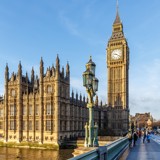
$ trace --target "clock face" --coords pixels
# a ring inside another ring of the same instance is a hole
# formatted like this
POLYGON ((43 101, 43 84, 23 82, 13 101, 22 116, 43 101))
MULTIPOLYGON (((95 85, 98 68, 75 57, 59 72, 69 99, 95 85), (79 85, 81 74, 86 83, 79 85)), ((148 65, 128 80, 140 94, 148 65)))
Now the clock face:
POLYGON ((111 56, 112 59, 117 60, 121 58, 122 54, 122 50, 120 49, 116 49, 112 51, 111 56))

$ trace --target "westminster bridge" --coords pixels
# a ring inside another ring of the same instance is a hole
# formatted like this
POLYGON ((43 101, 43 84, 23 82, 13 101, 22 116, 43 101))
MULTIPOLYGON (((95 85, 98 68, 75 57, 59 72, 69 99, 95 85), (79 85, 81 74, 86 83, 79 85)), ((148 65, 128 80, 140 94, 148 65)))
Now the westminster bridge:
POLYGON ((149 144, 146 140, 143 144, 143 137, 138 139, 135 146, 133 146, 129 147, 129 143, 127 138, 122 138, 111 143, 111 144, 99 147, 92 150, 88 152, 75 157, 68 160, 159 160, 160 158, 160 136, 156 135, 151 135, 151 140, 149 144))

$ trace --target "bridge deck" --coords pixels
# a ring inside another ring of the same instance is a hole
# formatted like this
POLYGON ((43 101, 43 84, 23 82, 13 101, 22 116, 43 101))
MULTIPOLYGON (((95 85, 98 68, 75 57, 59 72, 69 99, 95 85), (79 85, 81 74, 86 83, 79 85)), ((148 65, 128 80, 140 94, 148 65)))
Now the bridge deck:
POLYGON ((151 142, 149 143, 147 142, 143 143, 142 137, 141 139, 137 139, 139 140, 137 141, 136 146, 133 147, 127 150, 123 155, 120 160, 160 160, 160 144, 159 144, 151 139, 151 142))

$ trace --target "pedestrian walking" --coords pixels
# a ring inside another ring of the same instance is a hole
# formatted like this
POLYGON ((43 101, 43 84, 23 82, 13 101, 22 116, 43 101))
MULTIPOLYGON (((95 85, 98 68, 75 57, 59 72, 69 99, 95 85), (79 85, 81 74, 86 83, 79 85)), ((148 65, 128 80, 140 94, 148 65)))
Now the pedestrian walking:
POLYGON ((135 147, 136 143, 137 139, 138 139, 138 136, 135 130, 133 134, 133 139, 134 143, 133 143, 135 147))
POLYGON ((146 130, 144 130, 143 139, 143 143, 144 143, 147 135, 146 134, 146 130))

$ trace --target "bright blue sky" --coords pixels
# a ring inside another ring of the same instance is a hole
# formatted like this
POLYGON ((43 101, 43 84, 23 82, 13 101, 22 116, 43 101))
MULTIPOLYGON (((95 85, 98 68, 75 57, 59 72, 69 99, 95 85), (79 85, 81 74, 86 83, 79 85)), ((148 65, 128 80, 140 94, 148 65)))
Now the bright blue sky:
MULTIPOLYGON (((115 18, 116 10, 116 0, 58 0, 29 0, 25 1, 19 0, 6 0, 0 2, 0 83, 0 93, 4 94, 4 72, 6 61, 9 64, 10 72, 16 72, 20 59, 23 67, 23 75, 26 71, 30 73, 32 67, 33 65, 38 75, 39 71, 38 68, 41 55, 44 60, 45 68, 55 63, 56 55, 59 54, 61 65, 66 66, 67 61, 69 61, 71 69, 71 89, 77 90, 80 93, 84 94, 85 90, 82 84, 82 74, 85 69, 85 65, 88 60, 90 55, 92 55, 94 61, 97 65, 96 75, 99 80, 99 89, 98 93, 99 97, 103 102, 107 102, 107 83, 106 50, 106 46, 112 32, 112 25, 115 18)), ((130 48, 130 65, 129 88, 130 108, 131 114, 138 112, 150 112, 155 118, 160 119, 160 45, 160 8, 159 10, 160 2, 159 0, 150 1, 148 0, 136 0, 132 1, 128 0, 119 0, 119 12, 124 28, 124 32, 130 48)))

